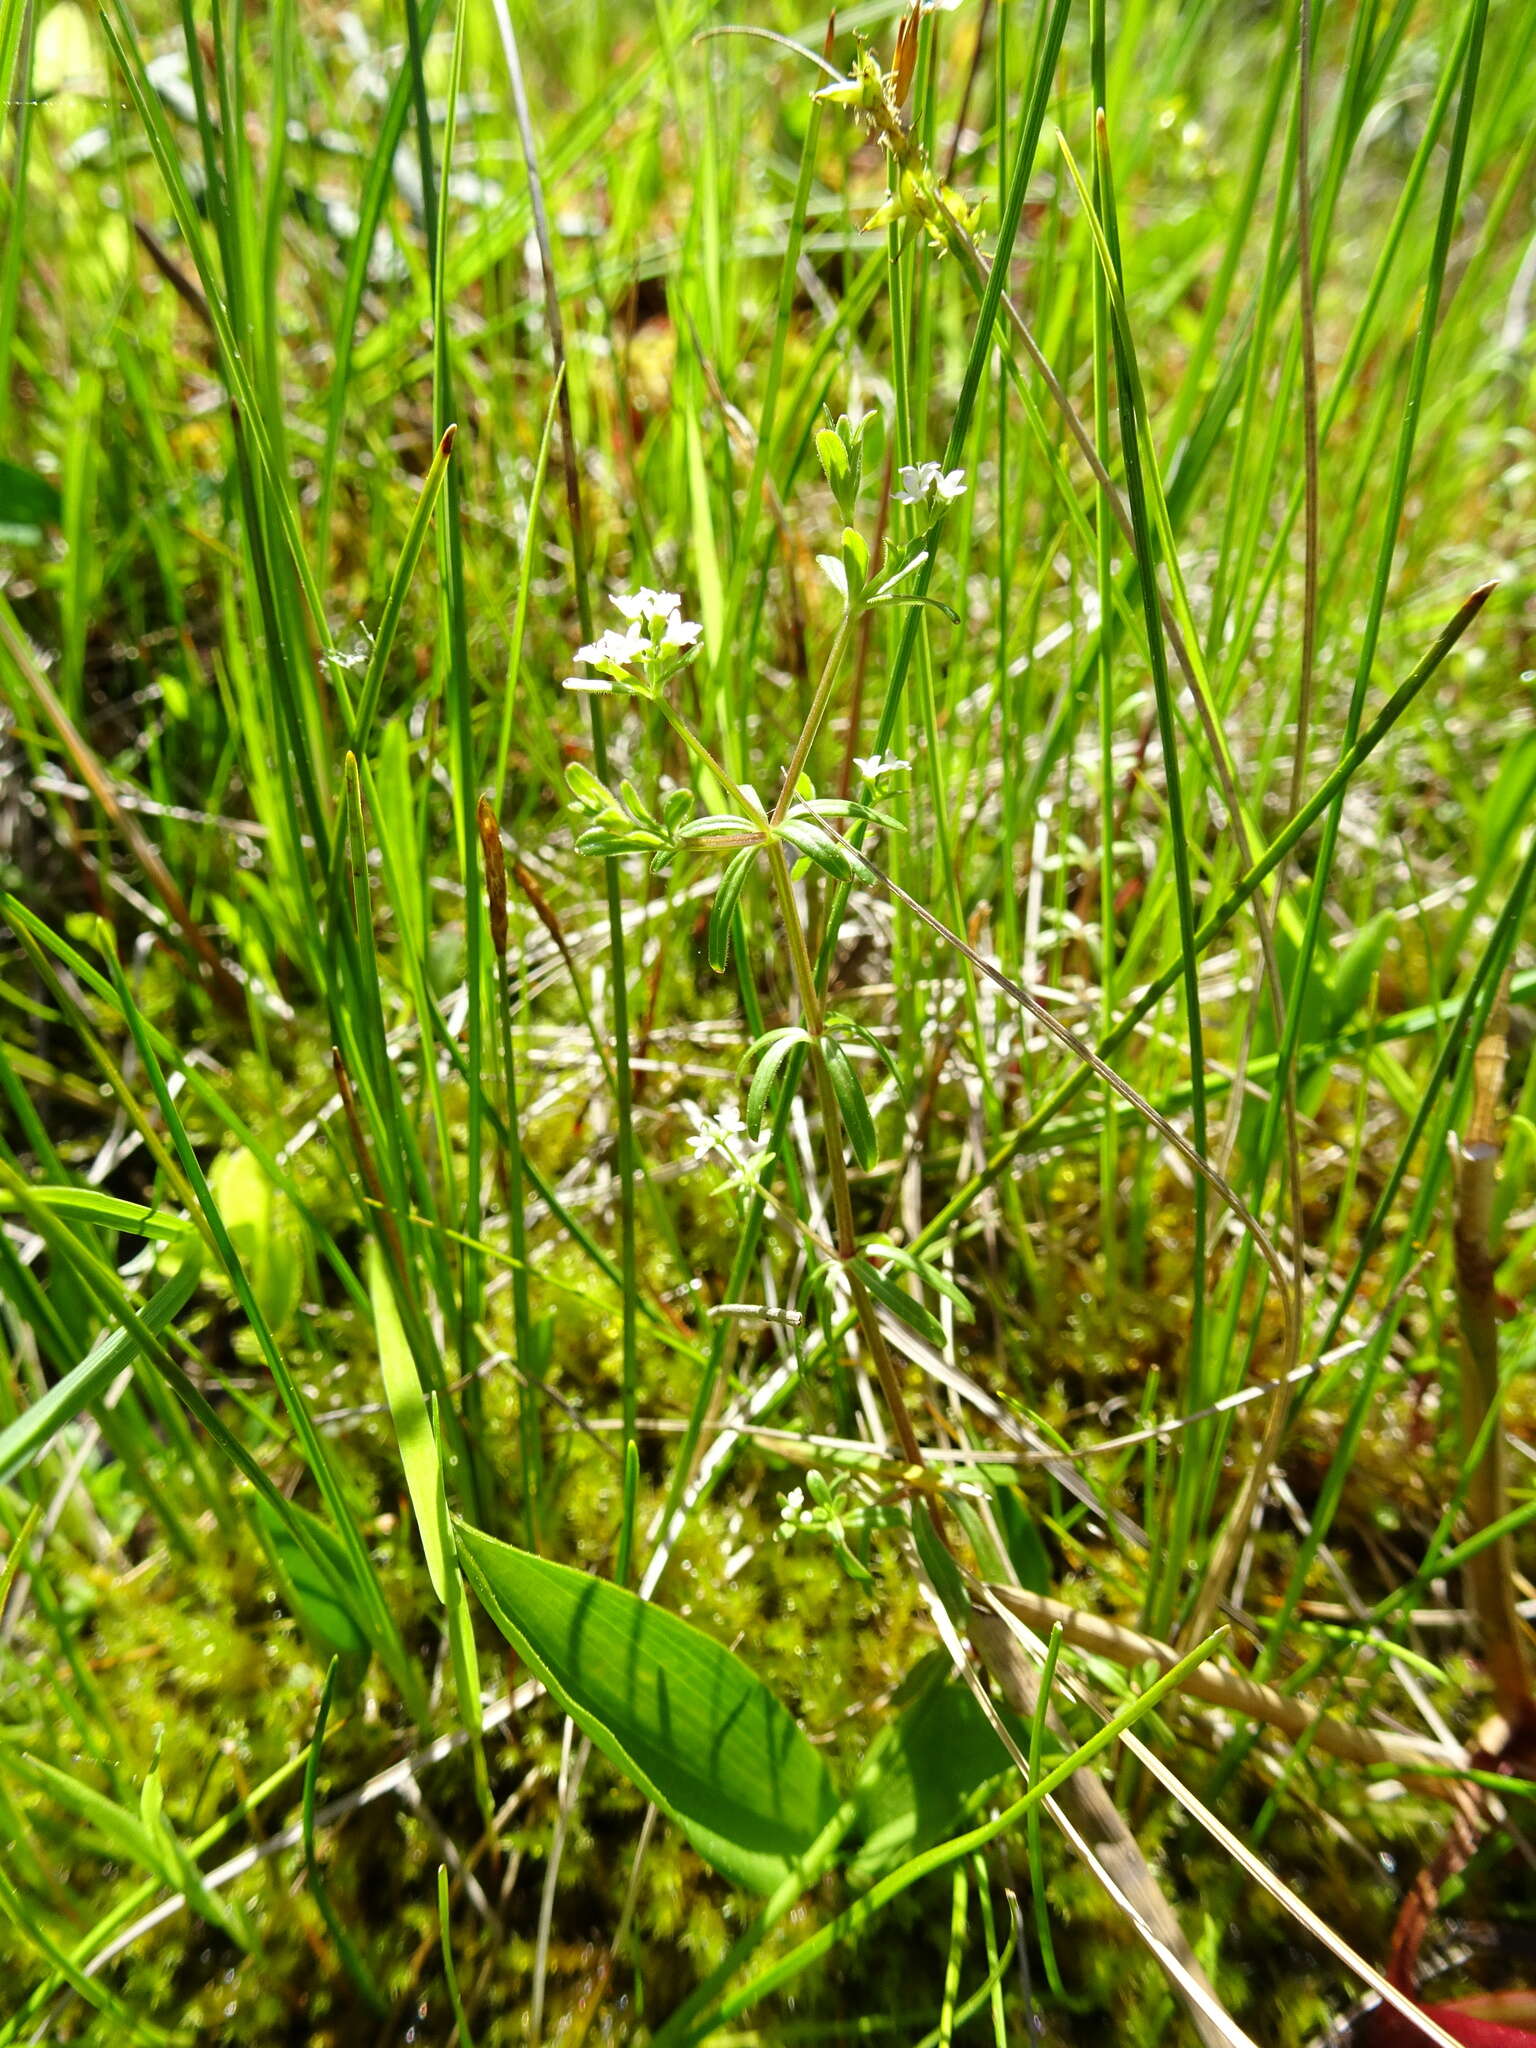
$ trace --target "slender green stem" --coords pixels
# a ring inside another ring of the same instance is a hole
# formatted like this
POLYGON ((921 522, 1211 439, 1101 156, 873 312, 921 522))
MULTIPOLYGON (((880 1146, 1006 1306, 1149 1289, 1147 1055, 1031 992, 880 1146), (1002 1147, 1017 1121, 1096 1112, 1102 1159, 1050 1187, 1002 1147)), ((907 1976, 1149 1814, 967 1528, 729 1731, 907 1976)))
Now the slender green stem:
POLYGON ((827 653, 811 705, 787 767, 771 821, 776 826, 782 823, 794 798, 796 787, 829 705, 841 665, 850 641, 854 622, 854 612, 852 606, 845 606, 827 653))

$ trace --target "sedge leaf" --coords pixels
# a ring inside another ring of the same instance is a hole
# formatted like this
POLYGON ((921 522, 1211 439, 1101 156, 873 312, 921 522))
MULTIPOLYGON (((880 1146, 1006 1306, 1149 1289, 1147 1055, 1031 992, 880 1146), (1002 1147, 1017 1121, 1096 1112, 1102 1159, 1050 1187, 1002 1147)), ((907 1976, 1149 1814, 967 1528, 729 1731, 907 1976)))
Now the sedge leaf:
MULTIPOLYGON (((0 1434, 0 1484, 7 1481, 46 1446, 61 1429, 103 1395, 119 1372, 133 1359, 137 1347, 133 1333, 120 1328, 103 1337, 84 1360, 26 1408, 0 1434)), ((146 1327, 156 1335, 163 1333, 195 1293, 201 1265, 200 1248, 193 1246, 176 1271, 139 1311, 146 1327)))

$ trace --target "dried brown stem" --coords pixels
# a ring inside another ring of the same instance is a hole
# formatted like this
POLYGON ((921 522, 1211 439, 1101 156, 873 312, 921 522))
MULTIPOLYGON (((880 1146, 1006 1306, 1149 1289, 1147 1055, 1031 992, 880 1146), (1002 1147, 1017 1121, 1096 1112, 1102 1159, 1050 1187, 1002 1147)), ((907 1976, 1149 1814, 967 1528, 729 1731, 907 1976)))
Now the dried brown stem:
MULTIPOLYGON (((1454 1241, 1456 1293, 1464 1356, 1459 1408, 1463 1454, 1470 1460, 1468 1516, 1475 1531, 1500 1522, 1509 1510, 1501 1406, 1496 1259, 1492 1241, 1494 1201, 1502 1143, 1499 1131, 1499 1107, 1507 1058, 1508 976, 1505 987, 1473 1060, 1473 1106, 1458 1156, 1454 1241)), ((1536 1704, 1514 1590, 1514 1558, 1511 1538, 1506 1533, 1475 1554, 1466 1565, 1468 1598, 1479 1625, 1487 1668, 1498 1708, 1512 1735, 1536 1727, 1536 1704)))

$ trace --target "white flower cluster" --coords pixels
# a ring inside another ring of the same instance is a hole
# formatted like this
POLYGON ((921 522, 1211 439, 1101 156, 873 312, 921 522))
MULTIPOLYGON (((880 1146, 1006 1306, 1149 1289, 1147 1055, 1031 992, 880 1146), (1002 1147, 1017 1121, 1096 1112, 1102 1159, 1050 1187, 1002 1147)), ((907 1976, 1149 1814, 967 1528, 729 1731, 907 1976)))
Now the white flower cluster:
POLYGON ((698 623, 682 618, 682 598, 676 593, 642 587, 633 593, 616 593, 613 603, 627 623, 622 629, 610 629, 576 650, 576 660, 599 671, 598 677, 566 677, 565 688, 588 693, 610 693, 615 686, 653 689, 690 657, 703 629, 698 623))
POLYGON ((684 1108, 696 1127, 688 1146, 697 1162, 712 1161, 724 1169, 729 1180, 743 1186, 756 1176, 757 1169, 769 1147, 769 1137, 751 1138, 739 1107, 728 1101, 711 1117, 695 1103, 687 1103, 684 1108))
POLYGON ((919 464, 903 465, 899 471, 900 488, 891 494, 895 502, 916 506, 931 507, 939 503, 951 503, 963 496, 966 488, 966 477, 963 467, 945 472, 941 463, 930 461, 919 464))

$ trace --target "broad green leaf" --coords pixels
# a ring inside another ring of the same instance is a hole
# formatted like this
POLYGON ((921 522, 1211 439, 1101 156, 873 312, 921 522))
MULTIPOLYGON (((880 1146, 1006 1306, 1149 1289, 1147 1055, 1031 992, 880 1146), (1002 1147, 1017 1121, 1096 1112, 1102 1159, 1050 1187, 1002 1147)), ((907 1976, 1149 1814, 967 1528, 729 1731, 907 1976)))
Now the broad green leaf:
MULTIPOLYGON (((129 1332, 117 1329, 101 1339, 82 1362, 49 1389, 0 1433, 0 1484, 7 1481, 46 1446, 60 1430, 98 1399, 135 1354, 135 1340, 129 1332)), ((197 1284, 201 1263, 199 1249, 192 1249, 174 1275, 153 1295, 141 1312, 144 1323, 154 1334, 162 1333, 191 1298, 197 1284)))
POLYGON ((849 1880, 861 1886, 872 1882, 914 1854, 958 1829, 979 1792, 1011 1768, 1011 1757, 966 1686, 944 1677, 949 1661, 940 1654, 921 1675, 914 1695, 871 1745, 853 1788, 862 1844, 849 1866, 849 1880))
POLYGON ((376 1243, 369 1242, 367 1258, 367 1277, 375 1324, 383 1384, 432 1586, 440 1601, 448 1602, 450 1585, 449 1540, 438 1444, 432 1428, 420 1376, 401 1320, 385 1264, 376 1243))
POLYGON ((59 490, 52 481, 8 461, 0 461, 0 538, 30 544, 41 538, 44 527, 59 525, 62 515, 62 502, 59 490))
POLYGON ((1052 1577, 1050 1558, 1036 1524, 1017 1487, 1001 1483, 994 1490, 993 1501, 1011 1562, 1021 1587, 1044 1596, 1050 1592, 1052 1577))
POLYGON ((255 1156, 244 1147, 219 1154, 209 1175, 209 1188, 226 1230, 242 1264, 261 1313, 274 1336, 282 1335, 292 1324, 298 1312, 303 1280, 302 1242, 297 1217, 287 1197, 275 1186, 255 1156))
POLYGON ((459 1524, 459 1552, 471 1584, 494 1620, 578 1726, 648 1798, 679 1822, 702 1857, 735 1883, 766 1895, 780 1884, 830 1821, 838 1803, 825 1763, 784 1707, 740 1659, 697 1628, 605 1580, 535 1557, 459 1524))
POLYGON ((911 1505, 911 1528, 915 1546, 924 1569, 952 1621, 960 1628, 967 1627, 971 1602, 964 1576, 950 1549, 939 1533, 927 1503, 919 1498, 911 1505))
POLYGON ((350 1559, 329 1526, 294 1502, 287 1503, 289 1514, 301 1519, 328 1561, 329 1569, 323 1572, 265 1500, 257 1502, 257 1516, 296 1619, 322 1654, 340 1657, 344 1677, 355 1680, 366 1667, 371 1647, 357 1619, 361 1596, 350 1590, 350 1559))

